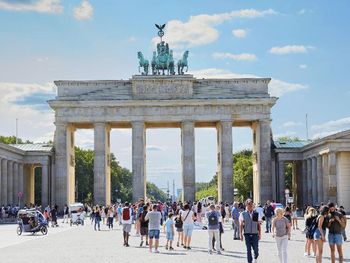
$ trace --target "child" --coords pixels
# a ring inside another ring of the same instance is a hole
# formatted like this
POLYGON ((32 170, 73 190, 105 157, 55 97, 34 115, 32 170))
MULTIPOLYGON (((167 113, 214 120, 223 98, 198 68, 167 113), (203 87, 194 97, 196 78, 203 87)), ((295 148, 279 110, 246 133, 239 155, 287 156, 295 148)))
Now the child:
POLYGON ((166 234, 167 243, 166 244, 166 250, 174 250, 173 246, 172 248, 172 243, 174 239, 174 224, 175 224, 172 218, 173 218, 173 213, 169 213, 168 218, 165 223, 164 226, 166 234))

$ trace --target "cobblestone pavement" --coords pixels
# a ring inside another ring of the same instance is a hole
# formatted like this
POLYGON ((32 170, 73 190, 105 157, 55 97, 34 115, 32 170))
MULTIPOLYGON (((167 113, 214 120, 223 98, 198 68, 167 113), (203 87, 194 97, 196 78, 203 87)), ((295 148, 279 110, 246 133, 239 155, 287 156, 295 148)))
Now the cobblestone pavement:
MULTIPOLYGON (((122 231, 119 225, 112 231, 108 230, 106 226, 102 226, 101 232, 94 231, 88 219, 85 226, 71 227, 67 224, 62 224, 57 228, 50 228, 47 237, 40 234, 33 235, 25 233, 21 236, 17 236, 16 231, 16 225, 0 225, 0 263, 15 262, 48 262, 52 263, 79 262, 172 262, 180 263, 184 262, 246 262, 246 254, 244 242, 232 240, 232 231, 229 224, 225 225, 225 232, 222 238, 224 250, 222 255, 213 254, 209 255, 207 251, 208 236, 206 230, 195 230, 193 234, 192 250, 188 251, 177 247, 172 252, 165 250, 165 234, 161 234, 159 254, 150 253, 145 246, 139 248, 140 238, 135 235, 135 228, 132 229, 132 234, 130 238, 130 248, 125 248, 122 244, 122 231)), ((304 236, 299 229, 292 232, 292 239, 289 243, 288 247, 289 251, 289 262, 315 262, 315 258, 307 258, 303 256, 304 250, 304 236)), ((260 251, 259 262, 278 262, 276 245, 270 234, 264 234, 259 244, 260 251)), ((344 242, 344 256, 345 262, 350 262, 350 242, 344 242)), ((328 243, 326 243, 324 249, 324 262, 329 262, 330 253, 328 243)), ((303 222, 301 219, 299 223, 301 230, 303 227, 303 222)), ((349 237, 350 234, 350 228, 348 224, 347 231, 349 237)))

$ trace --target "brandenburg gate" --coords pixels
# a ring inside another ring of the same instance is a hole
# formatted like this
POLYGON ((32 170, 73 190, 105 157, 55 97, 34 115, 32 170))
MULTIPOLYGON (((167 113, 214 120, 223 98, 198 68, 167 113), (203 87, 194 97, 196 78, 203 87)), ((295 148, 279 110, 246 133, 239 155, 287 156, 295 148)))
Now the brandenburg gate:
POLYGON ((269 78, 221 79, 197 79, 189 74, 171 75, 135 75, 129 80, 64 81, 54 81, 57 88, 57 97, 48 103, 55 112, 55 122, 56 128, 54 140, 55 152, 55 171, 52 182, 52 202, 61 205, 74 202, 75 178, 74 134, 76 129, 94 129, 94 204, 109 204, 111 199, 110 174, 110 130, 114 128, 132 128, 132 155, 133 197, 134 201, 146 197, 146 128, 181 127, 183 200, 195 201, 195 127, 215 127, 217 131, 217 151, 218 201, 232 202, 234 196, 232 130, 232 126, 244 126, 251 127, 253 131, 253 194, 255 202, 262 202, 272 198, 274 183, 271 174, 271 137, 270 120, 271 109, 278 98, 269 96, 268 89, 269 78))

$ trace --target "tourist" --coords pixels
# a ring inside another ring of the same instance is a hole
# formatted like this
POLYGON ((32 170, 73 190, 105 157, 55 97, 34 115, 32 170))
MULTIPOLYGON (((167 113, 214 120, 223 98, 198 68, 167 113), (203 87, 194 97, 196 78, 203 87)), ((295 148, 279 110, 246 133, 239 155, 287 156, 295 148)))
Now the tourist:
POLYGON ((233 239, 235 240, 239 240, 240 236, 239 227, 239 217, 240 213, 239 212, 238 203, 236 202, 234 202, 232 211, 231 212, 232 217, 233 231, 233 239))
POLYGON ((166 246, 166 250, 174 250, 174 247, 173 249, 172 245, 174 238, 174 228, 173 213, 169 213, 168 216, 167 220, 165 221, 164 228, 166 235, 166 241, 167 239, 166 246))
POLYGON ((106 211, 104 206, 102 206, 100 210, 102 221, 103 226, 105 223, 106 215, 106 211))
POLYGON ((176 231, 178 234, 177 247, 179 247, 181 240, 181 246, 184 246, 183 233, 183 223, 181 219, 181 211, 178 207, 176 211, 175 224, 176 231))
POLYGON ((329 207, 327 206, 322 206, 320 209, 320 214, 317 219, 317 229, 315 230, 314 237, 314 241, 316 244, 316 262, 318 263, 322 263, 323 245, 326 240, 325 238, 326 232, 327 222, 327 218, 329 211, 329 207))
POLYGON ((122 204, 119 204, 117 210, 117 216, 119 224, 120 225, 122 225, 122 204))
POLYGON ((328 242, 330 247, 331 253, 331 262, 334 263, 335 261, 335 247, 336 245, 337 249, 339 257, 339 262, 343 262, 343 253, 342 248, 343 240, 342 231, 346 226, 346 220, 343 215, 339 212, 337 212, 334 203, 329 203, 328 205, 329 209, 329 213, 327 217, 328 224, 327 226, 329 230, 328 233, 328 242))
POLYGON ((291 209, 292 215, 291 215, 293 230, 297 229, 298 230, 299 230, 298 225, 298 217, 297 213, 298 209, 294 203, 292 206, 292 211, 291 209))
POLYGON ((214 237, 216 241, 217 239, 216 246, 216 250, 218 254, 221 254, 220 249, 219 227, 219 219, 220 215, 219 214, 217 210, 216 212, 215 205, 211 204, 209 208, 210 208, 209 212, 207 212, 206 217, 208 221, 208 253, 212 255, 213 247, 213 239, 214 237))
POLYGON ((63 219, 62 223, 68 223, 69 213, 69 209, 66 203, 63 210, 63 219))
POLYGON ((278 207, 275 211, 276 217, 273 219, 272 224, 272 237, 274 237, 276 241, 278 252, 279 262, 282 263, 287 263, 288 261, 288 255, 287 251, 288 245, 288 240, 290 240, 291 234, 290 229, 291 231, 290 221, 284 216, 283 215, 283 209, 279 208, 278 207))
MULTIPOLYGON (((221 215, 221 207, 217 205, 216 208, 216 210, 219 216, 218 218, 219 226, 219 239, 220 249, 223 250, 225 249, 222 246, 222 238, 221 240, 222 235, 224 232, 223 226, 223 222, 224 218, 221 215)), ((214 246, 214 245, 217 239, 216 240, 215 235, 212 240, 213 244, 213 248, 214 246)))
POLYGON ((292 220, 292 212, 289 206, 286 206, 284 212, 284 217, 286 217, 289 221, 291 224, 292 220))
POLYGON ((132 207, 131 209, 128 202, 125 202, 124 206, 122 209, 122 220, 123 234, 124 246, 129 247, 129 236, 131 231, 132 219, 132 207))
POLYGON ((159 247, 160 226, 160 225, 162 217, 161 213, 157 210, 158 205, 154 204, 151 211, 146 214, 145 218, 146 222, 148 219, 149 223, 148 227, 149 243, 149 250, 152 254, 153 240, 154 238, 155 240, 155 248, 154 253, 159 253, 158 247, 159 247))
POLYGON ((96 213, 96 209, 95 205, 92 209, 91 213, 90 214, 91 226, 94 222, 96 213))
POLYGON ((314 224, 315 225, 316 225, 317 213, 316 209, 312 207, 310 207, 306 210, 306 214, 307 213, 305 218, 306 240, 304 256, 310 256, 314 257, 316 253, 316 245, 314 241, 314 233, 312 232, 314 224), (313 253, 311 254, 310 255, 310 250, 312 246, 313 253))
POLYGON ((140 226, 140 234, 141 238, 140 247, 142 247, 144 240, 144 236, 146 240, 146 246, 148 246, 148 220, 145 220, 146 215, 148 212, 148 206, 146 205, 143 206, 143 210, 142 212, 139 216, 140 226))
POLYGON ((96 207, 94 209, 94 230, 97 231, 97 230, 100 231, 100 227, 101 217, 100 209, 98 205, 96 205, 96 207), (99 229, 96 229, 96 225, 97 227, 99 229))
POLYGON ((54 206, 53 206, 50 212, 51 221, 52 223, 52 227, 56 226, 57 228, 58 226, 57 220, 57 216, 58 206, 56 205, 54 206))
MULTIPOLYGON (((345 221, 345 225, 346 225, 346 219, 347 221, 346 217, 346 213, 343 206, 340 206, 338 210, 344 217, 343 217, 345 221)), ((342 234, 344 241, 347 241, 346 231, 346 227, 344 227, 342 230, 342 234)))
POLYGON ((197 210, 196 208, 197 212, 196 210, 197 214, 197 222, 201 224, 202 222, 202 217, 203 211, 202 204, 203 203, 199 202, 197 204, 197 210))
POLYGON ((184 248, 189 250, 192 248, 190 247, 192 234, 194 227, 194 215, 193 211, 190 210, 190 208, 189 204, 185 204, 184 206, 184 210, 181 214, 181 219, 183 223, 184 244, 184 248))
POLYGON ((274 215, 274 209, 269 200, 268 200, 266 204, 264 209, 264 213, 266 224, 266 229, 265 233, 267 233, 271 232, 271 226, 272 218, 274 215))
POLYGON ((114 211, 112 206, 110 207, 109 208, 107 214, 107 224, 109 229, 112 230, 113 228, 113 227, 114 211))
POLYGON ((259 249, 258 245, 261 238, 261 227, 259 221, 259 213, 253 210, 253 202, 251 199, 247 199, 246 204, 246 210, 241 213, 239 218, 240 224, 240 238, 242 242, 245 238, 245 242, 247 251, 247 257, 248 263, 252 263, 253 259, 251 250, 253 249, 254 253, 254 262, 258 262, 257 261, 259 254, 259 249))
POLYGON ((229 222, 230 214, 230 207, 228 203, 226 203, 225 206, 224 210, 225 208, 225 222, 228 223, 229 222))

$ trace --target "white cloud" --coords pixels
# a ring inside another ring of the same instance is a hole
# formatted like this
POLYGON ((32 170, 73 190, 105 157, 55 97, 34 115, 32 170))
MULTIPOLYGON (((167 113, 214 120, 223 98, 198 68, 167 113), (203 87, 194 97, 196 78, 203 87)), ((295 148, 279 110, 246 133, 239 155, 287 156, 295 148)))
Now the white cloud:
POLYGON ((83 0, 80 5, 74 8, 74 17, 78 20, 88 20, 92 18, 93 14, 93 8, 91 4, 90 4, 88 0, 83 0))
POLYGON ((299 13, 297 14, 302 15, 306 13, 306 10, 304 9, 302 9, 297 12, 299 13))
POLYGON ((228 58, 233 60, 242 61, 251 61, 256 60, 256 58, 255 54, 247 53, 236 54, 228 53, 224 53, 217 52, 213 53, 213 58, 218 59, 223 59, 228 58))
POLYGON ((233 32, 232 33, 235 37, 240 38, 245 38, 247 34, 247 30, 243 29, 235 29, 231 31, 233 32))
POLYGON ((288 128, 295 127, 303 125, 304 124, 300 122, 288 121, 289 122, 285 122, 282 126, 285 128, 288 128))
MULTIPOLYGON (((219 36, 219 32, 215 27, 227 21, 237 18, 257 18, 277 14, 277 12, 272 9, 265 10, 245 9, 241 10, 210 15, 206 14, 202 14, 194 16, 191 16, 187 22, 183 22, 179 20, 172 20, 168 22, 165 31, 164 40, 168 42, 171 48, 182 48, 203 45, 211 43, 217 40, 219 36)), ((159 43, 159 37, 152 38, 152 43, 159 43)))
POLYGON ((346 117, 341 119, 329 121, 321 124, 313 125, 311 126, 311 130, 313 134, 312 137, 313 139, 320 138, 342 131, 349 129, 350 129, 350 117, 346 117))
POLYGON ((305 64, 300 64, 299 67, 301 69, 306 69, 307 67, 307 65, 305 64))
MULTIPOLYGON (((193 74, 195 77, 200 78, 258 78, 260 77, 252 74, 239 74, 228 71, 222 69, 212 68, 207 68, 209 69, 204 69, 195 71, 191 71, 190 74, 193 74)), ((287 93, 305 89, 308 89, 308 86, 306 85, 295 83, 291 83, 276 79, 272 78, 272 79, 269 85, 269 92, 271 96, 275 96, 279 97, 282 96, 287 93)))
POLYGON ((288 131, 281 133, 273 134, 273 139, 276 140, 282 137, 294 137, 298 134, 294 131, 288 131))
POLYGON ((54 117, 54 113, 50 111, 41 111, 37 109, 36 105, 20 105, 16 103, 26 97, 29 97, 38 94, 45 94, 50 95, 54 98, 55 91, 53 83, 49 83, 44 85, 36 84, 8 83, 0 83, 0 102, 0 120, 1 118, 0 134, 5 136, 14 135, 15 133, 15 119, 18 118, 19 126, 19 137, 37 142, 53 140, 54 123, 53 125, 54 117))
POLYGON ((61 3, 61 0, 35 0, 29 1, 21 0, 23 1, 17 0, 18 1, 4 0, 0 0, 0 9, 8 10, 13 11, 32 11, 42 13, 60 13, 63 11, 63 7, 61 3))
POLYGON ((282 47, 276 46, 271 48, 269 52, 273 54, 280 55, 292 54, 303 53, 308 53, 309 50, 313 48, 312 46, 298 45, 287 45, 285 46, 280 46, 282 47))
POLYGON ((147 151, 163 151, 164 149, 164 148, 154 145, 147 145, 146 148, 147 151))
POLYGON ((48 61, 50 59, 47 57, 40 57, 36 59, 36 62, 41 63, 48 61))

